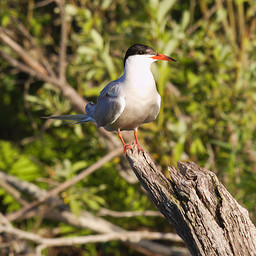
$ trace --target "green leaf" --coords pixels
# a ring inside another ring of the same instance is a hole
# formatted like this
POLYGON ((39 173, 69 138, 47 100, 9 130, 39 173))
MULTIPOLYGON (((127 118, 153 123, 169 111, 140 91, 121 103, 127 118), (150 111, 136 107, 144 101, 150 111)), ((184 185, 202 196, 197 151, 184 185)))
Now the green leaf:
POLYGON ((102 56, 104 63, 105 61, 105 66, 107 67, 109 75, 111 79, 112 80, 116 78, 115 66, 114 66, 111 56, 109 54, 109 44, 105 44, 105 46, 102 56))
POLYGON ((173 51, 174 53, 174 51, 177 47, 177 45, 179 41, 175 38, 174 39, 170 39, 165 46, 164 51, 165 49, 165 54, 168 55, 170 55, 173 51))
POLYGON ((95 50, 90 47, 84 46, 86 45, 82 45, 80 46, 79 46, 77 50, 79 54, 84 55, 95 56, 97 53, 95 50))
POLYGON ((194 155, 198 154, 202 154, 206 152, 206 150, 200 138, 195 138, 197 139, 194 139, 191 145, 190 150, 191 154, 195 154, 194 155))
POLYGON ((77 171, 82 169, 86 167, 88 165, 86 161, 80 160, 82 161, 78 161, 73 164, 72 163, 72 168, 73 172, 77 172, 77 171))
POLYGON ((165 18, 165 17, 169 11, 170 11, 174 4, 175 4, 176 0, 163 0, 165 1, 160 1, 159 7, 157 11, 157 20, 159 24, 161 24, 165 18))
POLYGON ((185 31, 187 27, 189 24, 190 19, 190 15, 189 11, 184 11, 182 15, 181 26, 181 30, 184 31, 185 31))
POLYGON ((1 20, 1 24, 4 28, 5 27, 10 23, 10 17, 7 13, 7 15, 3 15, 2 19, 1 20))
POLYGON ((24 154, 21 154, 17 148, 10 143, 6 141, 0 141, 0 169, 17 176, 22 179, 30 181, 34 179, 38 174, 40 170, 40 167, 36 165, 33 161, 31 161, 30 157, 24 154))
POLYGON ((114 0, 103 0, 102 5, 101 3, 101 7, 104 9, 107 9, 111 4, 113 1, 114 0))
POLYGON ((73 16, 77 15, 78 11, 76 6, 71 4, 66 4, 65 9, 67 15, 73 16))
POLYGON ((227 149, 231 150, 231 146, 228 142, 217 140, 211 140, 210 142, 213 144, 217 145, 225 149, 227 149))
POLYGON ((72 213, 74 213, 78 218, 81 214, 81 208, 78 200, 75 199, 71 197, 69 199, 69 205, 72 213))
POLYGON ((175 162, 181 158, 181 155, 184 149, 184 143, 177 142, 179 143, 176 143, 173 149, 173 158, 174 162, 175 162))
POLYGON ((227 14, 226 10, 222 8, 218 8, 217 11, 217 21, 219 22, 223 20, 226 16, 227 14))
POLYGON ((102 50, 103 48, 103 39, 99 32, 98 32, 94 29, 92 29, 91 32, 91 36, 94 42, 97 49, 102 50))

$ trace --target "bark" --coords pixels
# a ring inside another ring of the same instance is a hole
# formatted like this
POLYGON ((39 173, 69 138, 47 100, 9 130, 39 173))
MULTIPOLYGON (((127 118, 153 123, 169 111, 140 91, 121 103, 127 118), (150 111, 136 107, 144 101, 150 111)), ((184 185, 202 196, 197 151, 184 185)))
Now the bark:
POLYGON ((148 193, 154 203, 172 226, 176 229, 177 233, 185 242, 192 255, 256 255, 256 229, 249 217, 248 211, 239 205, 218 179, 214 173, 191 162, 183 163, 179 161, 177 165, 178 169, 171 167, 169 169, 170 178, 166 178, 156 167, 152 160, 146 152, 138 152, 135 145, 132 150, 128 150, 126 156, 137 177, 144 188, 148 193))

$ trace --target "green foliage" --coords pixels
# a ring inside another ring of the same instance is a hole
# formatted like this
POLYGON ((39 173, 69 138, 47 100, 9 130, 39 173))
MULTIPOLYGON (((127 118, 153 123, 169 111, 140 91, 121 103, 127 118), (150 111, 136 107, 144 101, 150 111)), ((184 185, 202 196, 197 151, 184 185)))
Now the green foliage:
MULTIPOLYGON (((256 132, 255 97, 256 51, 255 25, 256 21, 256 4, 252 1, 200 1, 152 0, 144 1, 104 0, 72 1, 66 0, 65 10, 68 27, 67 58, 68 62, 66 74, 67 82, 89 101, 95 101, 99 93, 108 82, 119 77, 123 69, 123 57, 127 48, 134 43, 148 44, 161 53, 169 55, 178 60, 179 64, 162 62, 153 64, 152 68, 162 100, 162 107, 158 118, 155 122, 141 126, 140 138, 146 145, 158 164, 165 170, 168 165, 175 165, 177 160, 191 160, 216 172, 224 184, 236 199, 247 208, 255 222, 256 180, 256 132), (212 8, 216 6, 216 11, 211 13, 212 8)), ((100 139, 96 128, 90 124, 71 126, 55 120, 49 128, 39 116, 74 113, 71 104, 53 84, 37 80, 20 71, 1 58, 0 63, 0 110, 1 116, 0 169, 25 180, 31 181, 48 190, 57 184, 70 179, 105 155, 108 149, 104 141, 100 139), (41 177, 51 179, 50 183, 37 180, 41 177)), ((0 1, 0 25, 11 31, 12 38, 37 59, 41 59, 34 49, 36 43, 52 68, 57 74, 60 36, 60 9, 54 2, 44 6, 39 6, 38 1, 0 1), (30 33, 35 43, 28 39, 20 29, 20 23, 30 33)), ((121 177, 115 169, 120 159, 114 159, 99 170, 61 194, 65 202, 78 217, 84 209, 96 213, 102 206, 119 211, 154 209, 148 197, 141 192, 138 184, 131 185, 121 177)), ((142 226, 162 230, 166 228, 164 221, 154 218, 115 219, 108 217, 111 221, 127 229, 138 229, 142 226)), ((85 255, 95 255, 98 249, 105 255, 119 255, 120 243, 114 242, 107 245, 87 245, 85 255)), ((1 189, 1 211, 11 212, 19 207, 15 199, 1 189)), ((62 229, 61 235, 90 233, 61 224, 53 223, 62 229)), ((16 54, 1 42, 0 49, 16 58, 16 54)), ((29 224, 22 223, 29 230, 37 221, 32 219, 29 224)), ((52 223, 43 222, 42 227, 52 228, 52 223)))
MULTIPOLYGON (((26 155, 18 148, 13 145, 7 141, 0 141, 0 170, 8 173, 18 177, 23 180, 32 181, 42 173, 42 168, 34 161, 32 157, 26 155)), ((0 197, 3 196, 2 206, 6 211, 10 212, 19 208, 19 206, 15 198, 9 195, 1 187, 0 192, 0 197)))
POLYGON ((33 159, 22 153, 19 148, 17 148, 9 142, 5 141, 0 141, 0 169, 25 180, 32 181, 42 170, 40 166, 35 163, 37 162, 33 162, 33 159))

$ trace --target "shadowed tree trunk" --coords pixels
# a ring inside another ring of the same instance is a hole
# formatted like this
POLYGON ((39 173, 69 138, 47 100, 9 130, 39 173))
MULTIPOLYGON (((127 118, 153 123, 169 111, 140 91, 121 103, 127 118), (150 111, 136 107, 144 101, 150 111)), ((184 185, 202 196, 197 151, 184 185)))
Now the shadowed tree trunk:
POLYGON ((147 153, 138 152, 136 146, 133 146, 132 150, 128 150, 126 156, 136 175, 156 206, 166 218, 170 224, 174 226, 178 234, 185 242, 192 255, 219 255, 223 256, 234 255, 256 255, 256 229, 249 217, 248 211, 241 206, 236 201, 220 182, 214 173, 195 164, 190 162, 184 163, 178 161, 178 170, 173 167, 169 168, 170 178, 166 178, 157 168, 147 153))

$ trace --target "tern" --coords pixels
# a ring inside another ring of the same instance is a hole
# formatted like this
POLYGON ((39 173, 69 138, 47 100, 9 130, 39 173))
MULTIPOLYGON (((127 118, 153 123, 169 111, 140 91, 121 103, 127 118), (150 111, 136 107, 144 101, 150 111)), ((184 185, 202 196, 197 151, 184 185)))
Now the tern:
POLYGON ((108 131, 117 131, 123 145, 124 153, 126 153, 127 149, 131 149, 131 146, 125 143, 121 133, 122 130, 133 130, 136 143, 139 151, 143 151, 138 141, 138 128, 141 124, 151 122, 155 120, 159 114, 161 102, 161 98, 157 90, 155 80, 151 71, 151 64, 156 61, 161 60, 177 62, 175 59, 162 54, 157 53, 154 49, 148 46, 140 44, 133 44, 127 51, 124 58, 124 74, 119 78, 111 82, 101 91, 96 104, 89 102, 85 107, 86 114, 52 116, 44 118, 51 119, 56 119, 73 121, 77 124, 88 122, 96 122, 97 127, 103 127, 108 131))

